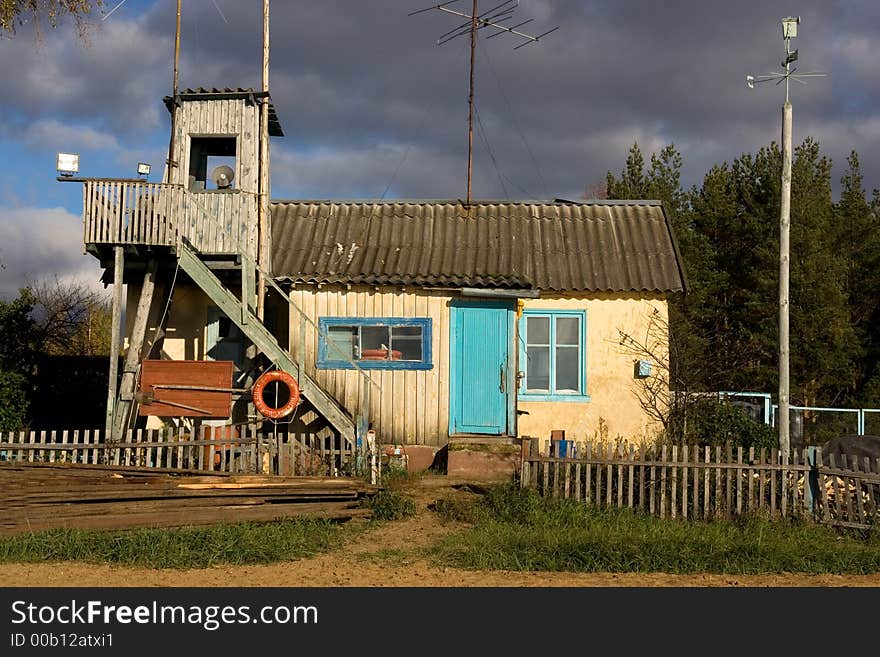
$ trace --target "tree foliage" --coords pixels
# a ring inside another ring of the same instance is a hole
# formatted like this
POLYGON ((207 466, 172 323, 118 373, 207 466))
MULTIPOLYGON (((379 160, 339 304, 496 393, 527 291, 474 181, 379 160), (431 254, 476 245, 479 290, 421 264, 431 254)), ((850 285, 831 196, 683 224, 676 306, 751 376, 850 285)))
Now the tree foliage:
MULTIPOLYGON (((605 182, 609 199, 661 199, 676 232, 689 284, 689 293, 669 299, 669 363, 661 367, 670 386, 679 391, 732 390, 776 391, 778 384, 778 336, 779 224, 782 154, 776 143, 710 168, 699 185, 685 191, 680 185, 681 156, 671 144, 646 159, 634 143, 618 176, 609 171, 605 182)), ((792 404, 880 406, 880 191, 867 198, 857 153, 850 153, 841 182, 840 199, 835 203, 832 192, 832 163, 814 139, 807 138, 794 151, 792 173, 790 276, 790 368, 792 404)))
POLYGON ((86 18, 93 13, 97 13, 103 7, 103 0, 0 0, 0 34, 9 36, 15 34, 16 28, 28 22, 32 22, 37 30, 45 23, 52 28, 56 27, 67 17, 72 18, 78 30, 82 33, 86 18))
POLYGON ((38 331, 31 315, 35 300, 30 290, 24 288, 17 298, 9 302, 0 300, 0 430, 6 431, 20 429, 25 426, 29 408, 28 397, 38 349, 38 331))
POLYGON ((109 353, 111 317, 109 302, 104 296, 89 289, 81 283, 67 283, 52 278, 35 282, 21 290, 17 298, 10 301, 0 301, 0 431, 22 429, 27 425, 31 402, 39 396, 36 383, 41 365, 47 356, 82 356, 105 355, 109 353))
POLYGON ((108 297, 90 289, 79 282, 67 282, 54 278, 34 282, 29 287, 34 299, 33 315, 36 320, 40 351, 49 355, 108 355, 110 350, 111 316, 110 301, 108 297))

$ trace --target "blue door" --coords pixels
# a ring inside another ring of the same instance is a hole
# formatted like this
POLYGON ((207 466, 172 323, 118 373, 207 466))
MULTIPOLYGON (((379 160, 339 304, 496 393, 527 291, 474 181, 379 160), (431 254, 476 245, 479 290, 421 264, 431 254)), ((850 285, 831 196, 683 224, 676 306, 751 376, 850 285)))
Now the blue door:
POLYGON ((512 369, 509 362, 513 312, 512 303, 495 301, 457 301, 452 304, 450 340, 450 434, 470 433, 496 435, 507 434, 510 424, 512 393, 511 377, 512 369))

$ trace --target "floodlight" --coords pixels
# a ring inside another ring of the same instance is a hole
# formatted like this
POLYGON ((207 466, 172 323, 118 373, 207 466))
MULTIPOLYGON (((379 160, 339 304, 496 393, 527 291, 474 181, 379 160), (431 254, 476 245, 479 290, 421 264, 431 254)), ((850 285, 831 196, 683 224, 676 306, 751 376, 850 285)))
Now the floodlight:
POLYGON ((151 165, 147 163, 138 163, 137 167, 137 171, 138 175, 145 177, 149 176, 151 169, 151 165))
POLYGON ((747 75, 746 78, 748 87, 753 89, 754 87, 755 77, 751 75, 747 75))
POLYGON ((783 36, 785 39, 797 37, 797 27, 800 21, 800 16, 796 17, 787 17, 782 19, 783 32, 783 36))
POLYGON ((72 176, 79 171, 79 155, 72 153, 66 153, 58 152, 56 159, 56 170, 63 176, 72 176))

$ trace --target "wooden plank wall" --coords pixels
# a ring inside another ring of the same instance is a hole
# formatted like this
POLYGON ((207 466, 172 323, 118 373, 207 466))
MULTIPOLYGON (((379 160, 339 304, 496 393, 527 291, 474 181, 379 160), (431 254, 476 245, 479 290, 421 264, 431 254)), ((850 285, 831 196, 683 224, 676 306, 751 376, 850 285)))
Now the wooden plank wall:
MULTIPOLYGON (((224 194, 197 194, 187 212, 187 220, 196 223, 201 212, 196 201, 203 206, 209 202, 208 196, 215 197, 209 201, 220 205, 227 204, 231 206, 228 230, 234 236, 244 236, 250 257, 256 257, 257 237, 256 195, 258 190, 259 130, 259 105, 249 105, 245 99, 227 99, 229 100, 189 101, 183 103, 177 118, 176 159, 180 166, 175 169, 175 182, 187 188, 190 162, 190 136, 237 136, 236 155, 237 167, 234 186, 238 193, 224 194)), ((209 241, 198 247, 203 250, 214 250, 209 241)), ((225 245, 219 252, 235 250, 225 245)))
MULTIPOLYGON (((316 325, 320 317, 427 317, 432 319, 432 350, 433 368, 429 370, 365 370, 381 388, 373 387, 370 394, 370 417, 380 442, 440 446, 448 441, 449 392, 448 388, 449 334, 450 321, 449 308, 450 296, 444 293, 386 287, 352 286, 350 290, 344 286, 298 286, 289 296, 316 325)), ((315 365, 318 349, 318 334, 306 323, 305 338, 305 367, 309 375, 330 394, 338 400, 355 416, 359 414, 362 402, 361 376, 356 370, 318 370, 315 365)), ((300 314, 291 307, 289 314, 289 349, 296 359, 300 358, 300 314)))

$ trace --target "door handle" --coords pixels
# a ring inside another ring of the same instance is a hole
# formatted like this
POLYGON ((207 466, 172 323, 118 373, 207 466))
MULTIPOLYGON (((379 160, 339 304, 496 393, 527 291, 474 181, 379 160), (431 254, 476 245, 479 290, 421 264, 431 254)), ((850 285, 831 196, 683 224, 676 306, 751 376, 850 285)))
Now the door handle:
POLYGON ((500 392, 506 392, 505 369, 503 364, 499 365, 500 383, 500 392))

